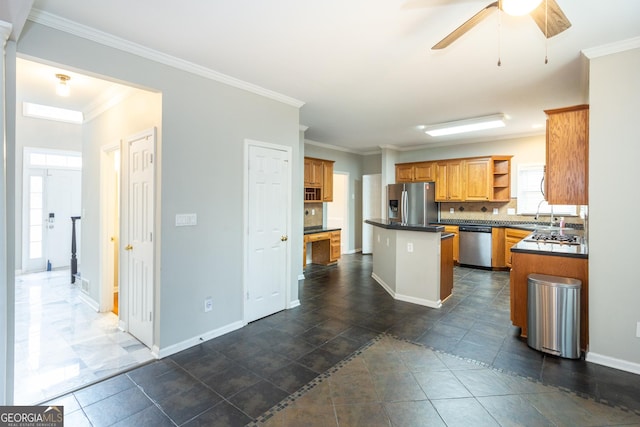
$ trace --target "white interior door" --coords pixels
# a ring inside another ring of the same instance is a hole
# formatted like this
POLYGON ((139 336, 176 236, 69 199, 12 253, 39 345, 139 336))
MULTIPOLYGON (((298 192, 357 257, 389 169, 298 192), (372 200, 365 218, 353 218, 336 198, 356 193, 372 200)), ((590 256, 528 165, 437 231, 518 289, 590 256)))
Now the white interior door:
POLYGON ((247 151, 248 160, 247 211, 247 257, 245 283, 246 290, 245 321, 249 322, 283 310, 286 305, 288 278, 288 227, 290 203, 290 172, 289 167, 290 151, 250 144, 247 151))
POLYGON ((127 242, 124 242, 127 259, 126 267, 127 285, 128 326, 129 332, 150 348, 152 344, 153 331, 154 271, 154 247, 153 243, 155 186, 154 182, 155 132, 150 131, 127 139, 128 149, 128 195, 127 242))

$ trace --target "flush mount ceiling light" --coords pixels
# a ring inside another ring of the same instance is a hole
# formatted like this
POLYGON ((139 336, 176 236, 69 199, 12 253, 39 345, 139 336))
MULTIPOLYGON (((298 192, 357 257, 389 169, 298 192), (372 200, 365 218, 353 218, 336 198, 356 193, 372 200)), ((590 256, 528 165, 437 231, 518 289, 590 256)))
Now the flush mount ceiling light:
POLYGON ((70 76, 63 74, 57 74, 55 75, 58 80, 58 82, 56 86, 56 93, 60 96, 69 96, 70 92, 70 88, 68 84, 69 79, 70 81, 70 76))
POLYGON ((496 114, 492 115, 461 120, 448 122, 425 126, 423 129, 426 134, 436 137, 482 130, 497 128, 506 126, 505 121, 507 117, 503 114, 496 114))
POLYGON ((502 10, 506 13, 513 16, 520 16, 528 14, 538 7, 542 2, 542 0, 501 0, 501 6, 502 10))

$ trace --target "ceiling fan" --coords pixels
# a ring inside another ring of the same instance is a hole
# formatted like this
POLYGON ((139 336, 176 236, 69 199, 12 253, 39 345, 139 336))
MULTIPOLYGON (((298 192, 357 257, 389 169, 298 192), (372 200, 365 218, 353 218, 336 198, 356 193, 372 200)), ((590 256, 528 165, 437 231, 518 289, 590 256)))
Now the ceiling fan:
POLYGON ((531 1, 515 0, 498 0, 488 5, 477 13, 432 47, 432 51, 445 48, 455 41, 470 30, 494 11, 498 9, 512 15, 520 15, 529 14, 533 19, 546 37, 550 38, 564 31, 572 25, 555 0, 535 0, 531 1), (512 6, 522 5, 524 3, 528 3, 531 5, 529 10, 519 11, 512 9, 512 6))

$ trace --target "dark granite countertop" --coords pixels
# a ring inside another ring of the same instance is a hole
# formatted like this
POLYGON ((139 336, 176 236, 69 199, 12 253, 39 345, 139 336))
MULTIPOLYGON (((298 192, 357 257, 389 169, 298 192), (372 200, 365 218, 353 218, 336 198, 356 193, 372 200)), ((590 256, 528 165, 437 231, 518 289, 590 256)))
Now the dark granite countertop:
POLYGON ((385 219, 379 219, 371 219, 365 220, 365 224, 366 223, 383 228, 388 229, 407 231, 434 232, 444 232, 444 226, 440 225, 429 225, 425 226, 416 224, 401 225, 400 223, 392 221, 385 219))
MULTIPOLYGON (((450 220, 442 220, 435 224, 442 225, 482 225, 494 227, 523 229, 532 231, 540 227, 549 227, 549 222, 537 222, 515 221, 500 221, 478 220, 460 220, 452 219, 450 220)), ((566 228, 578 230, 582 230, 582 226, 579 224, 575 224, 566 224, 566 228)))
POLYGON ((304 235, 320 233, 336 231, 340 231, 342 229, 340 228, 324 228, 321 226, 317 227, 305 227, 304 230, 304 235))
POLYGON ((567 232, 578 236, 578 240, 581 244, 575 245, 552 243, 547 243, 535 241, 527 241, 527 237, 526 237, 511 248, 511 252, 516 252, 534 254, 583 258, 588 258, 588 245, 586 240, 584 237, 584 232, 576 230, 574 230, 567 232))

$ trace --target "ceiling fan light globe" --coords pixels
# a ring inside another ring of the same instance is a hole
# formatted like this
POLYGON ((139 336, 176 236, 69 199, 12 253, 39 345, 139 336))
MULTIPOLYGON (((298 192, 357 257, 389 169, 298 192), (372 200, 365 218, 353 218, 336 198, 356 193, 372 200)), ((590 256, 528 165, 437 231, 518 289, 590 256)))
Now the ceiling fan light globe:
POLYGON ((538 7, 542 2, 542 0, 502 0, 502 10, 506 13, 513 16, 520 16, 528 14, 538 7))

